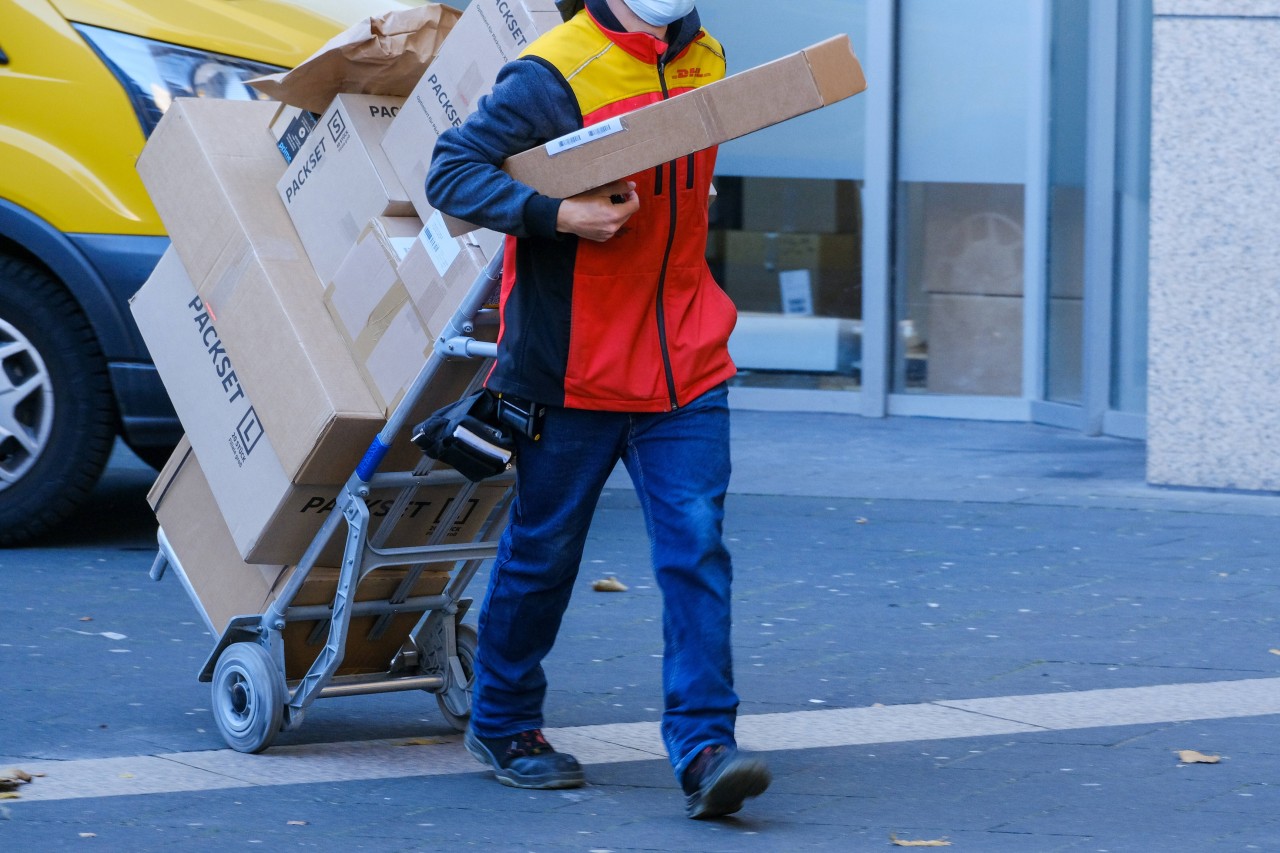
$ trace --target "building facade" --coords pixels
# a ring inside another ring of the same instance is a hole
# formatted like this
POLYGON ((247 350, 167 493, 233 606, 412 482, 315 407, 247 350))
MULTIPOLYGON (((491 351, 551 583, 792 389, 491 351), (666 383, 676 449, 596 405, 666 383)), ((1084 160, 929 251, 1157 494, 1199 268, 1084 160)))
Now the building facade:
POLYGON ((737 407, 1026 421, 1148 441, 1152 483, 1270 490, 1280 488, 1280 367, 1268 340, 1280 317, 1276 231, 1280 155, 1274 153, 1280 96, 1280 0, 807 0, 793 5, 751 0, 700 0, 704 20, 727 45, 730 71, 742 70, 843 31, 849 34, 869 78, 866 94, 721 147, 708 258, 743 313, 731 346, 741 371, 730 394, 737 407))

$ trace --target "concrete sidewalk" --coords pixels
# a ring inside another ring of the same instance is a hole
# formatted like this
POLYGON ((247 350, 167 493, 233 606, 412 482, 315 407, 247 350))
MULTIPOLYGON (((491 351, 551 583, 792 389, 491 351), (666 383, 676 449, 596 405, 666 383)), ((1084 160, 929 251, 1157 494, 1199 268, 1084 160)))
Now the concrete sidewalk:
MULTIPOLYGON (((734 476, 725 531, 735 558, 735 649, 743 743, 766 753, 776 776, 772 789, 733 820, 689 822, 656 737, 662 617, 639 513, 624 474, 615 476, 602 502, 560 642, 548 663, 547 717, 554 741, 588 761, 589 787, 568 793, 504 789, 465 755, 427 696, 392 694, 317 702, 304 725, 259 757, 226 751, 208 714, 208 690, 193 675, 209 644, 178 584, 147 581, 149 525, 104 533, 104 552, 57 588, 80 607, 41 608, 50 588, 57 552, 1 552, 0 657, 9 732, 0 739, 0 764, 47 768, 0 818, 0 846, 41 850, 72 848, 219 850, 256 843, 327 850, 781 851, 895 849, 892 841, 947 841, 953 849, 983 851, 1280 850, 1280 556, 1275 545, 1280 497, 1147 487, 1143 479, 1144 444, 1021 424, 735 411, 734 476), (72 618, 92 605, 97 632, 131 624, 109 655, 72 618), (615 574, 630 587, 623 595, 592 592, 591 580, 615 574), (1184 748, 1221 758, 1217 764, 1184 762, 1184 748)), ((123 460, 102 488, 118 500, 139 500, 148 476, 123 460)))

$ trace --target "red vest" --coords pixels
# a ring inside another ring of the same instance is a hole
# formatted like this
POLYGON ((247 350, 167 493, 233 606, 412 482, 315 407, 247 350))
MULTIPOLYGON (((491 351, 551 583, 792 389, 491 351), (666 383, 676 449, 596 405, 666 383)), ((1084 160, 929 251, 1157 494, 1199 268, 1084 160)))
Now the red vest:
MULTIPOLYGON (((641 207, 620 232, 604 244, 570 237, 559 241, 507 238, 502 295, 503 326, 497 367, 491 385, 547 403, 585 409, 644 412, 663 411, 681 406, 735 374, 726 343, 736 321, 735 307, 712 277, 705 260, 708 196, 716 154, 714 147, 633 175, 641 207), (533 312, 517 293, 527 287, 542 288, 533 312), (521 358, 538 365, 537 375, 527 375, 521 358)), ((720 44, 703 31, 677 56, 661 66, 662 43, 645 33, 614 33, 602 29, 586 11, 534 41, 522 55, 557 69, 577 100, 585 126, 687 91, 725 76, 725 62, 720 44)))

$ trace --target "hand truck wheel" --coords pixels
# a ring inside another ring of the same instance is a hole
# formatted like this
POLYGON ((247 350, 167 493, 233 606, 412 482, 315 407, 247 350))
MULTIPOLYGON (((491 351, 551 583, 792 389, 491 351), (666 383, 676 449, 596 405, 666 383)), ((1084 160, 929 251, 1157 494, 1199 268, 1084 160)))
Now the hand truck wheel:
POLYGON ((470 717, 472 692, 474 681, 474 664, 479 635, 472 626, 458 624, 455 628, 456 650, 465 681, 461 683, 454 682, 452 674, 446 676, 448 682, 444 690, 435 695, 441 712, 447 722, 458 731, 465 731, 470 717))
POLYGON ((239 752, 258 753, 267 748, 281 729, 286 696, 283 679, 268 651, 257 643, 239 642, 227 647, 219 657, 214 670, 212 682, 213 712, 217 725, 228 745, 239 752))

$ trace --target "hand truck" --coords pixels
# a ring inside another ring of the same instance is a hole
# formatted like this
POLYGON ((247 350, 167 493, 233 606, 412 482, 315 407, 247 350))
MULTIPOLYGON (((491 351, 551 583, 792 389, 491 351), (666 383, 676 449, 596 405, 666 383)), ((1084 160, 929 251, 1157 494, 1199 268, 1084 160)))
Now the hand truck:
MULTIPOLYGON (((478 486, 426 456, 412 471, 381 473, 377 470, 409 416, 446 362, 470 359, 477 365, 467 393, 479 388, 496 353, 496 344, 474 339, 477 323, 492 318, 485 308, 501 275, 501 252, 478 275, 417 376, 341 490, 337 502, 294 569, 280 594, 264 613, 232 617, 202 669, 198 680, 212 684, 212 713, 227 744, 240 752, 258 753, 270 746, 278 732, 297 729, 315 699, 418 689, 434 693, 446 722, 462 732, 469 718, 477 633, 461 621, 472 601, 462 594, 483 563, 494 558, 513 495, 514 467, 483 482, 506 487, 471 543, 441 542, 478 486), (361 638, 349 635, 353 617, 372 617, 367 639, 384 634, 396 616, 407 613, 420 615, 410 634, 382 673, 341 674, 340 669, 349 644, 361 638), (410 547, 382 547, 418 488, 443 485, 457 488, 456 496, 424 544, 410 547), (294 603, 326 544, 345 521, 345 546, 333 601, 324 605, 294 603), (287 679, 285 629, 290 623, 315 623, 310 637, 316 642, 328 630, 324 645, 301 678, 287 679), (373 600, 357 599, 357 588, 370 574, 391 566, 407 569, 392 593, 373 600), (370 511, 364 499, 375 489, 398 490, 397 497, 376 531, 370 535, 370 511), (440 571, 441 566, 451 567, 447 583, 439 594, 414 595, 414 587, 425 570, 440 571)), ((162 528, 158 533, 159 550, 149 574, 158 581, 171 567, 204 612, 162 528)))

